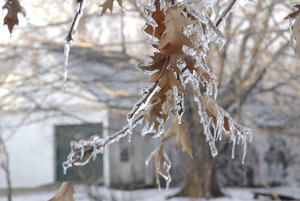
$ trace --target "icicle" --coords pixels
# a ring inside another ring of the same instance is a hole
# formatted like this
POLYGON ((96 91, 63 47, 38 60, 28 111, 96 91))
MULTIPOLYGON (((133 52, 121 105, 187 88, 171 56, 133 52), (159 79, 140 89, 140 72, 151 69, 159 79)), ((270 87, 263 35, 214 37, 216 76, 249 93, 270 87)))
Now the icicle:
POLYGON ((166 182, 166 190, 170 189, 169 188, 169 186, 171 181, 171 177, 169 177, 169 178, 166 182))
POLYGON ((71 44, 70 42, 66 42, 65 44, 64 53, 64 62, 63 77, 63 95, 66 95, 66 87, 68 72, 68 64, 70 49, 71 44))
POLYGON ((128 136, 128 142, 131 142, 132 139, 131 138, 133 127, 133 119, 127 119, 128 123, 128 128, 126 132, 128 136))
POLYGON ((219 112, 217 118, 217 130, 218 128, 217 136, 217 140, 221 140, 220 141, 222 140, 222 136, 224 121, 224 113, 223 109, 219 109, 219 112))
POLYGON ((252 130, 248 128, 243 128, 242 132, 244 137, 242 144, 243 142, 243 154, 242 163, 243 165, 246 157, 247 147, 247 141, 248 139, 250 143, 251 142, 253 138, 252 130))
POLYGON ((70 164, 65 162, 62 164, 64 176, 66 174, 67 170, 67 169, 72 167, 72 164, 70 164))
MULTIPOLYGON (((77 29, 79 22, 83 14, 84 9, 86 4, 86 0, 83 0, 79 1, 74 1, 73 5, 74 9, 74 16, 72 20, 71 25, 68 31, 68 33, 65 39, 64 58, 64 65, 63 92, 64 96, 66 93, 66 85, 68 73, 68 62, 70 50, 70 47, 74 38, 75 33, 77 29)), ((65 2, 63 0, 63 2, 61 4, 65 2)))
POLYGON ((214 87, 214 94, 213 92, 214 95, 213 100, 216 100, 217 99, 218 91, 218 82, 217 81, 213 83, 215 84, 213 85, 214 87))
POLYGON ((217 149, 214 141, 209 141, 210 151, 211 149, 211 154, 213 158, 217 156, 218 154, 218 150, 217 149))
POLYGON ((230 139, 232 143, 232 151, 231 155, 232 159, 234 159, 235 153, 236 138, 237 137, 233 134, 235 133, 231 133, 231 135, 230 139))
POLYGON ((131 143, 132 141, 132 132, 129 132, 128 135, 128 142, 131 143))
POLYGON ((175 106, 178 118, 178 124, 181 124, 182 120, 182 116, 183 116, 185 110, 184 105, 184 97, 181 91, 180 93, 177 88, 176 94, 177 92, 177 95, 175 95, 175 106))
POLYGON ((245 142, 243 142, 243 152, 242 163, 243 165, 246 157, 247 147, 247 145, 246 139, 245 137, 245 142))

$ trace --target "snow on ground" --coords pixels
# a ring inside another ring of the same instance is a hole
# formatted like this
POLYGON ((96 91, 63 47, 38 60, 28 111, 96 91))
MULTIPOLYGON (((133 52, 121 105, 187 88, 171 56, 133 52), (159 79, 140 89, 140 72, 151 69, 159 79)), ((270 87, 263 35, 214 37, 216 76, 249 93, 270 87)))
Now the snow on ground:
MULTIPOLYGON (((153 201, 163 201, 167 200, 172 201, 204 201, 207 199, 180 198, 175 198, 167 199, 167 197, 175 194, 181 189, 177 188, 172 188, 168 190, 163 189, 159 191, 158 189, 145 189, 129 191, 121 190, 114 190, 103 187, 92 188, 93 194, 98 197, 98 201, 153 201)), ((262 201, 272 200, 270 198, 261 196, 257 199, 253 199, 254 193, 252 192, 269 192, 265 189, 261 188, 226 188, 222 190, 228 197, 209 199, 211 201, 262 201)), ((50 199, 54 196, 56 192, 55 188, 46 189, 42 189, 25 191, 25 190, 20 191, 16 191, 13 196, 13 201, 46 201, 50 199)), ((75 201, 90 201, 94 200, 88 196, 87 189, 84 185, 74 185, 75 191, 74 197, 75 201)), ((292 196, 299 198, 295 200, 300 200, 300 187, 282 186, 284 187, 277 187, 272 190, 282 194, 292 196)), ((6 201, 7 199, 2 192, 0 195, 0 201, 6 201)))

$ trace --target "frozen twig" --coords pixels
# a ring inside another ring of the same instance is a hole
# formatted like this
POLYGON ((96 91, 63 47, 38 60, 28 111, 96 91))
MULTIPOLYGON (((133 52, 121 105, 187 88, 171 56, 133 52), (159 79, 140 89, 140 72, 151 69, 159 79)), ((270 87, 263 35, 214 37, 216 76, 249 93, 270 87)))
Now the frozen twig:
POLYGON ((133 120, 132 125, 128 125, 118 132, 112 135, 107 137, 104 139, 100 138, 97 136, 93 136, 89 139, 88 140, 72 141, 70 143, 71 147, 71 151, 66 161, 63 163, 64 173, 66 173, 67 169, 73 166, 73 165, 78 166, 82 166, 86 164, 90 161, 91 158, 95 158, 99 153, 103 153, 104 147, 109 145, 115 142, 117 142, 122 138, 128 135, 130 129, 131 129, 140 123, 143 117, 143 115, 139 115, 136 119, 133 120))

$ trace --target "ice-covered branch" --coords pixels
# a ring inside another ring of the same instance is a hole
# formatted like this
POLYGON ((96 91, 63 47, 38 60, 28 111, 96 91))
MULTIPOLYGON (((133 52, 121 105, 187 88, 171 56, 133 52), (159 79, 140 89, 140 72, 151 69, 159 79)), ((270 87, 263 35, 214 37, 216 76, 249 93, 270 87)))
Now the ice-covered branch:
POLYGON ((141 110, 145 109, 145 108, 148 104, 153 95, 159 90, 158 83, 159 85, 159 80, 162 76, 166 67, 166 66, 168 59, 167 59, 164 64, 164 65, 161 70, 159 75, 155 82, 146 92, 145 96, 139 101, 135 104, 132 110, 127 116, 128 121, 130 122, 141 110))
POLYGON ((143 115, 139 115, 136 119, 133 120, 132 125, 128 125, 118 132, 103 139, 98 136, 93 136, 89 139, 88 140, 72 141, 70 142, 71 150, 71 151, 68 156, 66 161, 63 163, 64 173, 66 173, 67 169, 73 166, 73 165, 78 166, 82 166, 88 163, 92 157, 95 161, 96 156, 100 153, 102 154, 105 147, 115 142, 118 142, 121 138, 125 137, 129 134, 130 134, 132 128, 133 128, 142 122, 143 115))

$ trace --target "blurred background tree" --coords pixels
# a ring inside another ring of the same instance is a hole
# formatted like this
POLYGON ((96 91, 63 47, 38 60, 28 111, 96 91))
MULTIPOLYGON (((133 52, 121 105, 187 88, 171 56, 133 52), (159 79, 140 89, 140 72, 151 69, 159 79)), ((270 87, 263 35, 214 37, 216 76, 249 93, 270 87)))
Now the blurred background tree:
MULTIPOLYGON (((219 79, 219 104, 240 122, 246 125, 258 126, 262 112, 253 113, 252 108, 269 108, 273 113, 268 117, 283 120, 284 135, 294 134, 299 127, 300 101, 299 76, 299 57, 290 49, 290 27, 289 20, 282 20, 290 11, 291 1, 281 1, 268 0, 264 1, 258 1, 256 5, 250 4, 245 1, 239 1, 235 3, 233 10, 219 26, 228 41, 222 49, 212 44, 207 58, 208 64, 219 79)), ((65 34, 70 23, 73 12, 71 2, 67 1, 64 5, 59 7, 58 2, 36 1, 32 2, 22 2, 30 19, 31 27, 25 31, 26 23, 25 18, 20 18, 20 26, 15 27, 11 39, 8 31, 2 27, 0 31, 1 37, 1 58, 3 62, 0 69, 0 87, 2 91, 0 98, 0 112, 15 103, 11 100, 23 99, 34 108, 43 108, 43 105, 35 101, 33 93, 42 93, 46 97, 54 93, 60 93, 61 89, 63 63, 59 63, 55 66, 43 66, 48 54, 60 46, 62 51, 65 34), (17 78, 8 82, 9 73, 17 69, 17 78), (55 73, 56 77, 50 82, 46 80, 50 72, 55 73), (32 69, 22 69, 22 63, 31 63, 32 69), (27 51, 33 51, 34 55, 26 54, 27 51), (28 91, 28 86, 35 86, 35 88, 28 91)), ((152 51, 147 46, 144 35, 140 30, 144 25, 146 17, 142 9, 148 2, 140 1, 138 7, 137 2, 129 1, 124 1, 122 9, 116 6, 112 14, 102 16, 97 2, 93 0, 88 2, 73 43, 74 48, 98 50, 100 55, 111 52, 121 52, 138 62, 152 51)), ((191 139, 193 149, 194 161, 186 157, 185 173, 182 190, 178 195, 196 197, 213 197, 222 195, 217 178, 217 171, 225 172, 229 170, 241 168, 240 160, 236 159, 238 164, 234 163, 227 164, 226 167, 218 167, 217 163, 232 155, 221 156, 213 159, 210 155, 209 148, 204 138, 202 126, 198 117, 193 100, 186 99, 186 121, 191 139)), ((69 67, 74 63, 83 63, 93 59, 97 60, 98 55, 87 55, 87 51, 71 51, 69 67)), ((215 20, 230 1, 216 1, 216 12, 211 14, 215 20)), ((247 165, 254 166, 251 150, 256 149, 251 146, 248 151, 247 165)), ((228 153, 230 147, 221 142, 218 144, 220 152, 228 153)), ((50 111, 58 111, 64 115, 69 115, 62 107, 44 108, 50 111)), ((70 74, 68 93, 72 93, 72 82, 76 83, 70 74)), ((124 114, 131 108, 114 108, 124 114)), ((232 173, 225 176, 227 182, 230 183, 232 173)), ((76 94, 83 99, 90 100, 83 94, 76 94)), ((239 149, 236 150, 237 158, 241 158, 239 149)), ((131 94, 133 98, 137 99, 139 95, 131 94)), ((139 82, 142 78, 138 78, 132 82, 139 82)), ((29 115, 34 109, 26 111, 29 115)), ((25 116, 23 124, 28 123, 25 116)), ((259 132, 254 134, 259 137, 259 132)))

